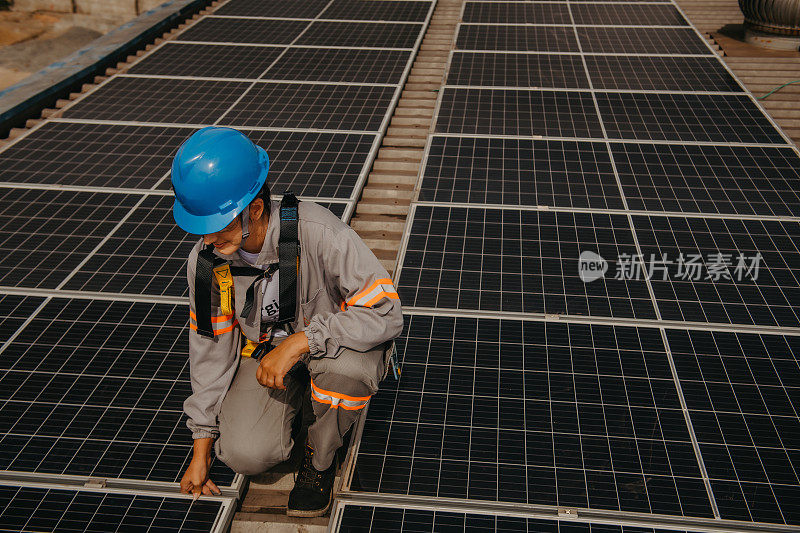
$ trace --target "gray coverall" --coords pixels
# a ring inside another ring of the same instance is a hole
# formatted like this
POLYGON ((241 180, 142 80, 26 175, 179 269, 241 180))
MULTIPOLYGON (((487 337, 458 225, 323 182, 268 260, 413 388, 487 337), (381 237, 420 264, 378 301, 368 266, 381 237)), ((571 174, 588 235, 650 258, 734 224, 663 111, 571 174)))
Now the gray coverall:
MULTIPOLYGON (((388 343, 401 333, 403 323, 400 301, 385 269, 354 231, 326 209, 311 202, 300 202, 298 210, 298 232, 300 243, 300 270, 297 283, 297 316, 293 326, 295 331, 305 331, 311 351, 302 357, 311 375, 311 399, 316 420, 309 429, 309 443, 315 451, 313 459, 315 469, 324 470, 329 466, 347 431, 362 411, 385 375, 388 362, 388 343)), ((234 276, 233 313, 226 315, 221 311, 219 285, 213 279, 211 309, 214 338, 203 337, 196 332, 194 290, 197 255, 203 244, 200 240, 190 254, 187 267, 190 307, 189 351, 192 394, 183 404, 193 438, 216 437, 215 449, 217 456, 237 472, 244 474, 259 473, 288 458, 293 444, 290 433, 291 423, 302 401, 302 388, 290 378, 284 391, 260 386, 255 377, 258 361, 239 356, 244 343, 242 336, 255 342, 269 336, 269 331, 261 331, 262 281, 254 287, 255 302, 248 317, 241 317, 246 291, 256 276, 234 276)), ((278 263, 279 202, 272 201, 267 231, 256 265, 278 263)), ((237 266, 250 266, 235 253, 226 257, 215 250, 215 254, 237 266)))

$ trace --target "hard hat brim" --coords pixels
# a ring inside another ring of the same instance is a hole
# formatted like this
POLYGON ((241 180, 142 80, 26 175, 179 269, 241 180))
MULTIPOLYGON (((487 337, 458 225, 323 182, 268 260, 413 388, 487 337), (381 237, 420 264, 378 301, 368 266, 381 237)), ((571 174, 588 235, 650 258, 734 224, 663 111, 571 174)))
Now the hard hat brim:
POLYGON ((235 219, 256 197, 266 181, 269 168, 269 159, 266 150, 256 145, 262 165, 262 170, 254 185, 243 198, 236 203, 234 208, 226 212, 198 216, 187 211, 176 199, 173 205, 173 215, 178 226, 188 233, 198 235, 204 235, 217 232, 223 229, 235 219))

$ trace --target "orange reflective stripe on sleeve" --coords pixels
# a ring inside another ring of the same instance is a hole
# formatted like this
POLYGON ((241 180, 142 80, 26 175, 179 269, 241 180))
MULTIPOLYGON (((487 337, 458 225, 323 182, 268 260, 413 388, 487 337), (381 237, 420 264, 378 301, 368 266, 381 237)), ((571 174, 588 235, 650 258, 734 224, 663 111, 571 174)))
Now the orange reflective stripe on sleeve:
MULTIPOLYGON (((211 319, 212 323, 227 322, 234 318, 234 314, 228 314, 230 315, 212 316, 211 319)), ((190 311, 190 318, 196 322, 196 316, 194 312, 190 311)))
MULTIPOLYGON (((220 335, 232 331, 238 324, 238 320, 235 319, 234 314, 229 314, 231 315, 215 316, 211 317, 212 326, 214 335, 220 335), (227 322, 232 320, 232 323, 227 326, 223 325, 218 329, 212 324, 217 324, 227 322)), ((190 329, 197 332, 196 317, 194 312, 190 311, 190 329)))
POLYGON ((390 279, 384 278, 376 281, 368 287, 355 295, 347 303, 348 306, 354 305, 370 307, 385 297, 392 299, 400 299, 390 279))

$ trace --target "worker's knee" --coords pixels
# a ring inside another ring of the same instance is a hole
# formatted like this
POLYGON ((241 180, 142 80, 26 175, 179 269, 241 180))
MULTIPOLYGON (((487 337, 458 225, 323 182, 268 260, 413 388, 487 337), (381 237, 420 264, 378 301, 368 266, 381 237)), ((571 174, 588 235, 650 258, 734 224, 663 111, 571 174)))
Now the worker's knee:
POLYGON ((261 438, 254 435, 227 435, 221 432, 220 436, 216 443, 215 449, 217 456, 235 472, 246 475, 253 475, 261 473, 288 459, 291 452, 292 442, 291 437, 286 437, 285 442, 275 439, 270 440, 261 438))
POLYGON ((386 366, 383 347, 367 352, 359 352, 346 348, 342 349, 336 358, 324 358, 313 360, 309 363, 309 367, 313 383, 320 388, 331 387, 329 390, 352 396, 363 396, 375 394, 384 375, 386 366))

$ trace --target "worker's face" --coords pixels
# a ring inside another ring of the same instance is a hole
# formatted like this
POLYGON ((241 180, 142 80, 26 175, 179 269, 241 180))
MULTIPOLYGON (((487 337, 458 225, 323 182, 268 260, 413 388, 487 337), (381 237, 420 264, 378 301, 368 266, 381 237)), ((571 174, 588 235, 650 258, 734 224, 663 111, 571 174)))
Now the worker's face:
POLYGON ((238 250, 242 243, 242 232, 241 219, 238 215, 228 226, 217 232, 209 234, 203 236, 204 245, 213 245, 220 253, 228 255, 232 254, 238 250))

